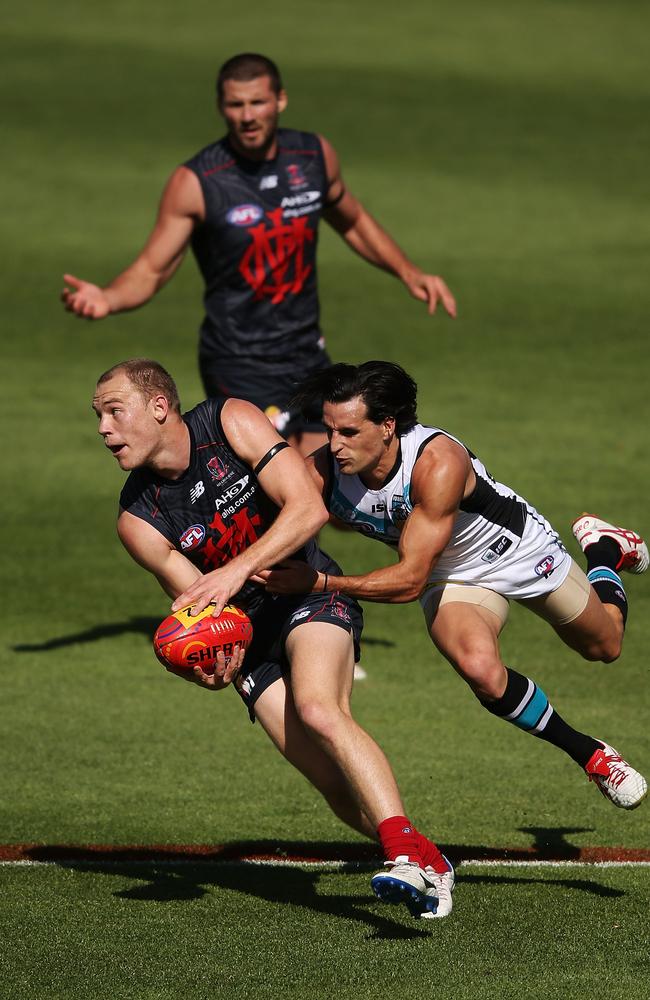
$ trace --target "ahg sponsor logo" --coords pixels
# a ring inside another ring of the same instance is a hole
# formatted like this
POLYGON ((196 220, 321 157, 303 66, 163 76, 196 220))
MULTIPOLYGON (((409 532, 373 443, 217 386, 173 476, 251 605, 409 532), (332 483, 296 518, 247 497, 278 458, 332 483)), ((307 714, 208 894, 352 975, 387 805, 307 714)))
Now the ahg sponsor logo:
POLYGON ((304 191, 293 195, 283 197, 281 204, 282 208, 292 208, 309 205, 320 199, 320 191, 304 191))
MULTIPOLYGON (((215 501, 215 506, 217 510, 227 503, 237 498, 249 483, 250 476, 246 475, 230 487, 219 497, 215 501)), ((247 499, 250 495, 250 490, 247 494, 247 499)))

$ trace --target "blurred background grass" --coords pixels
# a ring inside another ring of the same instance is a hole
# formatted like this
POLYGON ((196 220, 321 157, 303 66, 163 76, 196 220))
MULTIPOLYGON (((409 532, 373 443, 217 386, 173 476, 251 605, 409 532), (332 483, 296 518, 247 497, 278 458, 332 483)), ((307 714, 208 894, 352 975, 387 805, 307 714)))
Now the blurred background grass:
MULTIPOLYGON (((649 246, 647 10, 636 3, 526 2, 390 3, 245 5, 111 2, 95 7, 69 0, 55 7, 36 0, 7 12, 0 52, 10 85, 3 95, 3 385, 0 413, 7 443, 2 510, 5 616, 1 679, 5 711, 3 841, 195 842, 260 837, 323 839, 349 836, 253 727, 231 691, 216 698, 161 673, 148 640, 167 600, 122 551, 112 529, 122 477, 101 450, 89 404, 97 374, 119 359, 137 354, 157 357, 176 376, 186 408, 202 398, 195 358, 201 287, 191 260, 144 310, 90 325, 66 315, 57 300, 64 270, 104 283, 129 262, 149 232, 164 181, 174 167, 222 131, 214 110, 213 81, 218 65, 235 51, 260 49, 280 62, 290 100, 284 124, 325 133, 339 150, 347 184, 421 265, 444 276, 458 297, 459 319, 429 318, 398 283, 357 260, 332 232, 321 234, 320 270, 323 323, 332 359, 357 362, 375 356, 402 362, 420 385, 420 417, 462 437, 497 477, 515 486, 546 514, 569 542, 569 520, 586 508, 648 533, 647 492, 649 246)), ((417 823, 446 843, 530 843, 523 826, 583 826, 579 842, 647 845, 645 811, 628 816, 610 808, 559 753, 489 718, 428 643, 417 607, 367 607, 364 660, 370 678, 355 691, 355 711, 389 752, 417 823)), ((645 579, 630 581, 631 615, 625 654, 613 667, 585 665, 536 620, 515 608, 503 641, 507 662, 536 678, 568 721, 616 744, 640 768, 650 769, 646 719, 648 587, 645 579)), ((350 572, 372 566, 386 554, 361 539, 325 534, 326 545, 350 572)))

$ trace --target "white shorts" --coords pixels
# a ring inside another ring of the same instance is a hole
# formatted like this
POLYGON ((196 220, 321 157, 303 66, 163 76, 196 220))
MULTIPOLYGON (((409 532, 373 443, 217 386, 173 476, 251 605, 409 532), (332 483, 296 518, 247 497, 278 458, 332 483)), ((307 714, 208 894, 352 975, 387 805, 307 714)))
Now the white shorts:
POLYGON ((428 619, 444 597, 444 602, 454 599, 454 589, 458 587, 458 599, 489 606, 488 598, 474 600, 471 588, 479 588, 496 596, 490 609, 496 611, 496 607, 507 608, 507 600, 526 601, 544 597, 560 588, 569 574, 573 561, 553 528, 534 508, 528 506, 528 514, 522 538, 496 526, 476 545, 472 555, 454 559, 453 551, 445 550, 433 570, 420 598, 420 602, 428 619), (461 587, 469 596, 460 597, 461 587))
MULTIPOLYGON (((585 573, 572 559, 569 572, 558 588, 539 597, 520 602, 555 627, 566 625, 578 618, 586 607, 590 596, 591 586, 585 573)), ((471 586, 448 583, 437 586, 426 592, 421 601, 429 631, 439 608, 446 604, 457 602, 473 604, 491 612, 499 621, 499 631, 504 627, 509 611, 509 600, 494 591, 481 586, 471 586)))

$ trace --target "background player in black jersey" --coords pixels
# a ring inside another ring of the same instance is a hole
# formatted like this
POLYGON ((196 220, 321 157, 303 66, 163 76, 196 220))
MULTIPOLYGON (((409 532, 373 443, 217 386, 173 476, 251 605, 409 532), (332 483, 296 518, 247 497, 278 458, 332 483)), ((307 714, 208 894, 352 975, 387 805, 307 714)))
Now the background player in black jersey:
POLYGON ((264 410, 284 437, 299 445, 305 455, 324 442, 318 407, 305 416, 291 412, 288 404, 295 382, 308 372, 329 365, 320 329, 316 274, 317 227, 321 216, 367 261, 397 276, 414 297, 426 303, 431 314, 440 300, 449 315, 456 315, 455 299, 441 278, 418 269, 343 184, 337 153, 323 136, 277 127, 288 100, 276 65, 264 56, 244 53, 225 62, 217 79, 218 108, 227 125, 227 136, 205 148, 173 172, 163 192, 156 223, 141 253, 127 269, 103 288, 66 273, 62 298, 67 310, 92 320, 143 305, 173 276, 191 245, 205 283, 205 314, 200 337, 200 368, 207 396, 246 398, 264 410))
POLYGON ((281 439, 260 410, 243 400, 206 401, 182 416, 175 384, 166 371, 148 359, 135 359, 119 364, 100 377, 93 400, 100 435, 122 469, 131 473, 121 494, 117 530, 120 538, 133 559, 153 574, 179 607, 193 603, 197 611, 215 601, 215 615, 230 598, 250 615, 255 633, 241 674, 241 655, 209 677, 198 667, 186 677, 205 687, 218 690, 234 679, 238 692, 278 748, 322 793, 335 813, 357 831, 381 841, 388 868, 373 877, 374 892, 388 902, 405 902, 414 916, 443 917, 452 911, 453 869, 432 842, 413 828, 406 815, 389 762, 377 744, 352 718, 349 703, 355 655, 361 631, 361 612, 355 600, 335 595, 306 595, 279 599, 249 578, 295 551, 318 571, 341 571, 311 540, 328 515, 301 457, 281 439))
POLYGON ((295 401, 324 400, 323 416, 331 442, 308 461, 314 478, 331 511, 349 526, 396 549, 398 562, 358 576, 326 576, 295 561, 261 575, 272 591, 283 593, 330 590, 364 600, 397 603, 420 599, 431 639, 489 712, 567 752, 614 805, 628 809, 638 806, 647 793, 647 781, 609 745, 567 725, 536 683, 503 663, 498 638, 508 616, 509 600, 517 600, 547 621, 566 644, 588 660, 610 663, 621 654, 628 604, 619 571, 644 572, 649 564, 648 548, 640 536, 588 514, 575 519, 572 529, 587 558, 587 575, 572 560, 557 534, 539 512, 509 487, 494 480, 477 457, 447 432, 417 423, 417 386, 403 368, 378 360, 357 366, 340 364, 309 376, 298 391, 295 401))

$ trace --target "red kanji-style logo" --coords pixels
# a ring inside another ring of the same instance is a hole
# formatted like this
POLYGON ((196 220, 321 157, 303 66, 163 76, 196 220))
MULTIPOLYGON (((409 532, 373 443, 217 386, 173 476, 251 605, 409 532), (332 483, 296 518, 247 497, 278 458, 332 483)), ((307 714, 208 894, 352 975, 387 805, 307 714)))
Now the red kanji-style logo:
POLYGON ((248 508, 244 508, 233 515, 231 524, 227 526, 220 514, 217 512, 208 526, 219 535, 216 541, 210 537, 203 549, 205 571, 216 568, 231 560, 256 541, 259 536, 255 529, 261 526, 261 517, 257 513, 250 517, 248 508))
POLYGON ((255 293, 254 300, 258 301, 268 296, 274 305, 283 301, 287 294, 299 294, 312 270, 312 264, 305 264, 304 245, 314 241, 315 231, 309 228, 307 217, 295 218, 283 224, 282 211, 280 207, 266 214, 273 225, 268 229, 264 222, 247 230, 253 239, 239 265, 239 271, 255 293))

